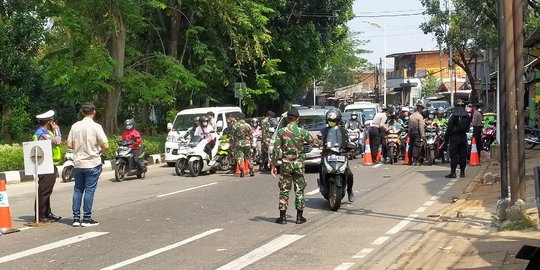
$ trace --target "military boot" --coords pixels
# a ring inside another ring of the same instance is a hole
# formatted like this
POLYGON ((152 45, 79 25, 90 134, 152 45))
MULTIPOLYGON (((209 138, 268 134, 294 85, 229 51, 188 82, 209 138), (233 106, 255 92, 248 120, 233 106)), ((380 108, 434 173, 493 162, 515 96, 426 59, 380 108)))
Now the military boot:
POLYGON ((457 178, 455 170, 451 170, 450 174, 446 175, 445 178, 457 178))
POLYGON ((296 224, 302 224, 306 222, 307 220, 307 219, 303 217, 303 210, 297 210, 297 213, 296 224))
POLYGON ((287 224, 286 215, 286 210, 280 210, 280 217, 276 219, 276 221, 275 222, 279 224, 287 224))
POLYGON ((465 178, 466 177, 465 174, 465 169, 461 169, 460 172, 460 178, 465 178))

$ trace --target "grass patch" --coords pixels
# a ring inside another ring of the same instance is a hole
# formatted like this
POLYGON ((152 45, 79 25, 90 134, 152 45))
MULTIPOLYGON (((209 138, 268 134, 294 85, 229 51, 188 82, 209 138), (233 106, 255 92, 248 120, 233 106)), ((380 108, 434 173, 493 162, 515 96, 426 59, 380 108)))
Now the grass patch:
POLYGON ((533 229, 537 227, 536 221, 526 216, 526 217, 523 218, 516 221, 505 221, 499 226, 498 231, 518 231, 522 230, 533 229))

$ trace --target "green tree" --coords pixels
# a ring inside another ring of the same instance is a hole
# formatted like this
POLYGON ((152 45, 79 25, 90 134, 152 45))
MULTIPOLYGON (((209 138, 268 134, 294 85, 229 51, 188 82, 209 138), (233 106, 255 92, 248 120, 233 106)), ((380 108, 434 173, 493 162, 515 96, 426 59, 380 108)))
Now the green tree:
POLYGON ((431 97, 435 95, 437 91, 437 90, 441 84, 440 79, 435 76, 432 74, 428 74, 427 76, 421 79, 421 83, 422 95, 424 97, 431 97))

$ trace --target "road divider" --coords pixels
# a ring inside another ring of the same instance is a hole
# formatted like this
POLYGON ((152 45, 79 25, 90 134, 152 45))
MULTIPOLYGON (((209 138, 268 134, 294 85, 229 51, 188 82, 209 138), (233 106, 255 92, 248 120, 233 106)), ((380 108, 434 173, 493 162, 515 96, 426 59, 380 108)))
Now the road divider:
POLYGON ((154 256, 159 254, 173 249, 184 245, 197 240, 218 232, 224 229, 212 229, 184 240, 167 246, 150 252, 144 254, 128 260, 118 263, 114 265, 103 268, 100 270, 112 270, 120 268, 134 263, 154 256))
POLYGON ((72 237, 52 243, 44 245, 34 248, 16 253, 2 257, 0 257, 0 264, 3 263, 19 259, 25 257, 30 256, 47 251, 79 242, 100 236, 107 234, 109 232, 89 232, 76 236, 72 237))
POLYGON ((157 194, 156 198, 159 198, 168 196, 184 192, 193 190, 210 186, 217 184, 217 182, 213 182, 213 183, 202 185, 190 188, 185 189, 172 192, 158 195, 157 194))

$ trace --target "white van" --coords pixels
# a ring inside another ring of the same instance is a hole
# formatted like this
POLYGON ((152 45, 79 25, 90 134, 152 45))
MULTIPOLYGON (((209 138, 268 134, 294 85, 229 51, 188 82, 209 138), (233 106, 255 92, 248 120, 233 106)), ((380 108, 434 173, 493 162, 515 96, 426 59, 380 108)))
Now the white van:
POLYGON ((350 113, 354 111, 360 114, 361 113, 364 115, 365 119, 365 125, 368 126, 370 125, 373 119, 376 114, 382 111, 382 109, 380 105, 376 103, 364 102, 356 102, 354 103, 346 106, 344 112, 348 112, 350 113))
POLYGON ((167 127, 169 131, 165 145, 165 160, 169 166, 174 166, 178 158, 179 139, 186 134, 188 128, 192 126, 194 117, 207 115, 208 112, 213 112, 215 116, 214 120, 216 124, 214 128, 218 134, 221 134, 223 130, 227 127, 226 114, 233 112, 241 112, 240 107, 206 107, 202 108, 185 109, 179 112, 172 123, 168 123, 167 127))

